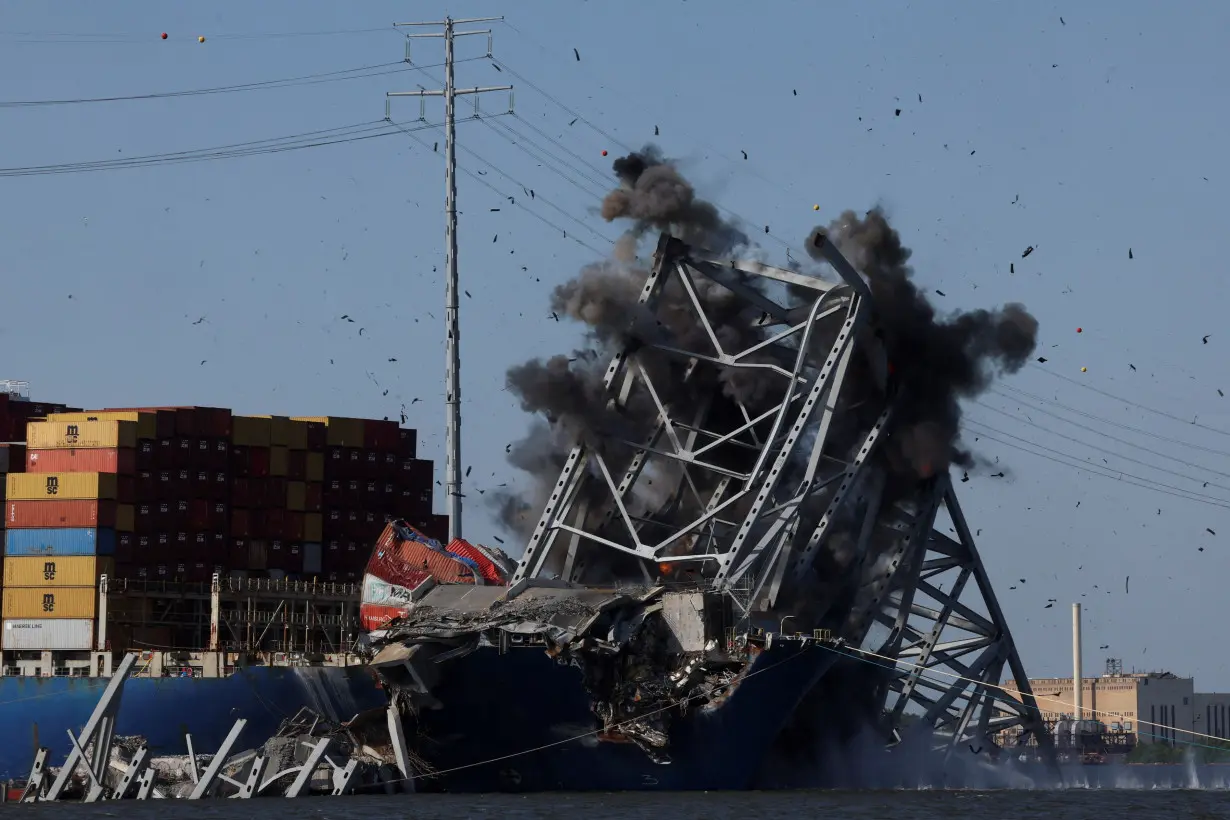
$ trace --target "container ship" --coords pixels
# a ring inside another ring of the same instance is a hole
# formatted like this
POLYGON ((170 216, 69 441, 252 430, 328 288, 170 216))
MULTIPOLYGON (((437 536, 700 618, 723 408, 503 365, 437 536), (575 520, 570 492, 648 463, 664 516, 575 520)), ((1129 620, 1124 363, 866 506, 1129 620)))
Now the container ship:
POLYGON ((0 751, 0 777, 24 777, 40 744, 56 759, 68 752, 66 729, 76 730, 89 717, 118 655, 129 650, 143 653, 139 672, 127 682, 117 733, 144 736, 159 753, 182 754, 189 728, 198 750, 216 748, 237 716, 248 718, 251 736, 268 736, 303 706, 341 722, 366 709, 387 706, 387 695, 355 650, 360 634, 360 585, 373 545, 389 518, 409 521, 421 532, 442 538, 446 520, 432 514, 433 464, 416 457, 416 432, 393 421, 327 417, 243 416, 223 408, 157 407, 90 410, 32 401, 24 382, 0 382, 0 462, 0 500, 3 504, 3 586, 0 590, 0 735, 9 740, 0 751))

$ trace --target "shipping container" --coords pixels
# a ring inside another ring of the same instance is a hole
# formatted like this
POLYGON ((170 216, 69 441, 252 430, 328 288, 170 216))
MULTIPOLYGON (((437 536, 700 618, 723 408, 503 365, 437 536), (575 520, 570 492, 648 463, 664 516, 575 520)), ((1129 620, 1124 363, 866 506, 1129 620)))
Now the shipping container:
POLYGON ((106 408, 96 412, 111 413, 133 413, 137 412, 151 414, 155 417, 155 435, 150 438, 168 438, 176 435, 176 410, 167 408, 106 408))
POLYGON ((24 619, 28 618, 69 619, 94 618, 97 610, 98 594, 96 587, 35 588, 7 587, 3 590, 0 608, 6 620, 10 618, 24 619))
POLYGON ((157 416, 150 412, 124 411, 87 411, 78 413, 63 413, 51 414, 47 416, 47 422, 77 422, 90 421, 109 422, 120 421, 133 422, 136 426, 136 435, 138 439, 152 439, 158 437, 157 416))
POLYGON ((86 651, 94 649, 95 622, 93 618, 70 619, 66 618, 14 618, 3 621, 2 648, 7 651, 42 651, 49 650, 72 651, 86 651))
POLYGON ((287 510, 304 512, 306 505, 306 483, 298 481, 288 481, 284 503, 287 510))
POLYGON ((122 475, 131 475, 136 472, 137 450, 130 448, 71 448, 69 449, 31 449, 26 452, 26 471, 33 473, 74 472, 88 472, 111 473, 122 475))
MULTIPOLYGON (((7 499, 12 501, 27 500, 117 500, 119 495, 119 477, 113 473, 87 472, 43 472, 39 473, 10 473, 6 480, 7 499)), ((129 477, 127 491, 130 501, 132 489, 129 477)))
POLYGON ((136 447, 137 427, 135 422, 121 421, 94 421, 66 422, 32 421, 27 424, 27 445, 31 448, 50 449, 136 447))
POLYGON ((322 571, 322 544, 318 542, 305 542, 303 545, 303 573, 306 575, 319 575, 322 571))
POLYGON ((318 542, 323 540, 323 516, 319 513, 308 513, 304 514, 303 535, 304 540, 311 542, 318 542))
POLYGON ((7 528, 109 528, 124 532, 133 532, 135 519, 133 505, 118 504, 113 501, 99 501, 79 500, 75 501, 39 500, 35 501, 5 501, 6 512, 5 519, 7 528))
POLYGON ((306 458, 306 479, 310 482, 320 482, 324 480, 324 454, 320 452, 308 452, 306 458))
MULTIPOLYGON (((25 463, 27 450, 24 444, 0 443, 0 473, 21 472, 25 463)), ((7 438, 7 434, 0 433, 0 442, 7 438)))
POLYGON ((283 446, 272 446, 270 450, 269 475, 279 477, 287 477, 289 470, 289 449, 283 446))
POLYGON ((5 556, 85 556, 96 555, 109 556, 115 553, 118 535, 111 529, 79 528, 32 528, 28 529, 10 529, 4 532, 5 556))
POLYGON ((252 540, 248 542, 249 550, 249 554, 247 568, 251 570, 265 570, 268 566, 268 544, 263 540, 252 540))
POLYGON ((232 420, 232 433, 231 440, 234 445, 249 447, 262 447, 266 448, 271 446, 272 425, 270 417, 250 416, 243 416, 235 415, 232 420))
POLYGON ((325 445, 335 447, 362 447, 364 438, 364 419, 341 417, 318 417, 291 417, 297 420, 325 425, 325 445))
POLYGON ((35 557, 18 557, 6 556, 3 560, 3 582, 5 588, 18 587, 73 587, 96 586, 100 575, 114 576, 114 560, 108 557, 82 556, 56 557, 45 556, 35 557))

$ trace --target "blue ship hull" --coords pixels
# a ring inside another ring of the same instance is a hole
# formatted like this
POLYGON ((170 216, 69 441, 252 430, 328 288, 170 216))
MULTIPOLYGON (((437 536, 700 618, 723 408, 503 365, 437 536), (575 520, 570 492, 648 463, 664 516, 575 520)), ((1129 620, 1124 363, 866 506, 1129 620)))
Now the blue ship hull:
POLYGON ((503 791, 676 790, 749 790, 777 735, 807 691, 825 674, 837 656, 833 653, 795 643, 779 643, 759 655, 748 674, 720 707, 707 711, 696 709, 684 717, 675 717, 670 739, 668 764, 655 763, 634 744, 597 740, 593 733, 597 725, 579 668, 555 662, 540 649, 515 648, 502 655, 495 648, 481 648, 466 657, 446 662, 441 683, 434 689, 445 708, 423 712, 418 719, 419 753, 435 766, 440 776, 418 783, 418 789, 466 793, 503 791))
MULTIPOLYGON (((248 720, 239 743, 260 744, 277 730, 282 720, 306 706, 331 719, 344 722, 362 710, 385 707, 388 699, 367 667, 358 666, 345 668, 249 668, 226 678, 131 678, 125 682, 116 730, 118 735, 140 735, 148 739, 153 755, 186 754, 185 733, 191 733, 195 750, 206 754, 217 750, 238 717, 248 720)), ((78 733, 89 717, 107 685, 107 679, 58 677, 0 677, 0 779, 27 777, 38 746, 49 747, 51 764, 60 765, 71 748, 66 729, 78 733)))

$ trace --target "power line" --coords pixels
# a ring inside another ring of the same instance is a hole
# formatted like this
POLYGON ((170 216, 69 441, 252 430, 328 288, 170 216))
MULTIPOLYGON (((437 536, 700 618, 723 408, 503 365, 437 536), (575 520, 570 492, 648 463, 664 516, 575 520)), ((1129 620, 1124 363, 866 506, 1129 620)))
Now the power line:
MULTIPOLYGON (((1112 456, 1127 461, 1180 478, 1224 490, 1230 491, 1230 486, 1221 485, 1191 476, 1187 474, 1162 467, 1128 456, 1117 453, 1113 450, 1089 443, 1079 438, 1054 431, 1044 426, 984 403, 975 401, 980 406, 1002 415, 1019 423, 1031 426, 1050 434, 1112 456)), ((1197 466, 1186 462, 1178 461, 1187 466, 1197 466)), ((1171 457, 1156 452, 1166 458, 1171 457)))
POLYGON ((1201 428, 1220 435, 1230 437, 1230 431, 1224 430, 1200 423, 1192 419, 1184 418, 1114 394, 1043 367, 1037 364, 1031 363, 1032 367, 1055 378, 1064 380, 1082 388, 1137 408, 1187 425, 1201 428))
MULTIPOLYGON (((393 135, 394 131, 389 129, 384 120, 244 142, 204 149, 146 155, 119 159, 57 164, 53 165, 0 168, 0 177, 15 177, 88 172, 216 160, 305 149, 353 142, 393 135)), ((422 130, 438 126, 425 126, 422 130)))
POLYGON ((96 97, 31 100, 10 100, 0 101, 0 108, 14 108, 43 107, 163 99, 240 92, 326 83, 381 76, 422 68, 399 61, 336 71, 318 73, 278 79, 204 88, 139 94, 96 97))
MULTIPOLYGON (((161 41, 160 34, 155 32, 140 33, 43 32, 33 31, 19 32, 0 32, 0 42, 27 44, 139 44, 161 41)), ((342 36, 396 31, 390 26, 383 27, 291 32, 260 32, 207 34, 207 40, 256 40, 330 36, 342 36)), ((198 34, 194 34, 190 37, 195 41, 198 34)))
POLYGON ((1006 384, 1000 384, 991 388, 990 392, 995 393, 1005 398, 1016 400, 1015 396, 1002 392, 1004 390, 1010 391, 1038 402, 1060 407, 1075 414, 1098 422, 1162 441, 1195 450, 1223 456, 1230 457, 1230 451, 1225 451, 1173 438, 1151 431, 1129 425, 1081 410, 1053 399, 1048 399, 1006 384))
MULTIPOLYGON (((560 233, 565 237, 586 248, 597 255, 602 255, 602 252, 577 237, 568 235, 565 229, 501 191, 484 178, 464 167, 458 165, 458 169, 489 189, 505 200, 512 200, 512 204, 560 233)), ((407 129, 399 123, 390 121, 392 125, 408 135, 426 151, 434 153, 429 145, 420 138, 414 135, 412 131, 421 129, 407 129)), ((517 185, 525 187, 493 164, 484 160, 472 151, 459 144, 457 147, 468 152, 517 185)), ((542 199, 547 204, 570 218, 576 219, 544 198, 535 196, 535 200, 542 199)))
POLYGON ((970 431, 981 437, 1020 451, 1102 477, 1172 496, 1202 503, 1221 508, 1230 509, 1230 503, 1223 499, 1198 493, 1111 468, 1080 461, 1061 451, 1031 442, 1026 439, 998 430, 976 421, 970 420, 965 424, 984 428, 991 433, 974 429, 970 431), (1029 446, 1007 442, 993 434, 1010 438, 1029 446), (1075 464, 1064 459, 1070 459, 1080 462, 1075 464), (1036 452, 1028 447, 1044 451, 1043 453, 1036 452))

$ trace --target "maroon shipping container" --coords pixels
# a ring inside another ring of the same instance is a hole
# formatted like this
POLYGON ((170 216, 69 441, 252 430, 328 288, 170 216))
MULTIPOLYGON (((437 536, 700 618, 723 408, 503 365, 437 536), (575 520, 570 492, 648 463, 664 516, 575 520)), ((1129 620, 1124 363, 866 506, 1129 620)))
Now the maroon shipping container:
MULTIPOLYGON (((21 472, 25 471, 28 456, 25 445, 13 443, 0 443, 0 473, 21 472)), ((7 399, 7 395, 1 393, 0 395, 7 399)), ((0 441, 4 440, 1 436, 0 441)))
POLYGON ((306 431, 307 447, 308 451, 322 451, 325 449, 327 440, 327 428, 325 424, 321 422, 308 422, 306 431))
POLYGON ((398 444, 397 453, 402 459, 413 459, 417 458, 417 430, 410 428, 399 428, 398 435, 399 440, 398 444))
POLYGON ((363 449, 372 451, 396 450, 400 443, 398 422, 386 420, 364 420, 363 449))
POLYGON ((91 528, 116 527, 117 503, 113 501, 83 500, 36 500, 32 501, 6 501, 5 523, 8 528, 91 528))
POLYGON ((320 512, 323 507, 323 485, 318 482, 311 482, 306 484, 305 501, 305 510, 308 512, 320 512))
POLYGON ((136 473, 136 450, 129 448, 87 448, 83 449, 30 449, 25 454, 26 471, 37 473, 66 472, 83 472, 114 473, 127 476, 136 473))
POLYGON ((175 437, 176 433, 176 414, 174 409, 156 408, 104 408, 103 412, 138 412, 153 413, 155 417, 155 434, 159 439, 175 437))
POLYGON ((287 479, 301 481, 306 480, 306 471, 307 451, 299 450, 290 450, 287 454, 287 479))
POLYGON ((136 544, 137 536, 132 533, 121 533, 117 534, 114 559, 117 565, 130 564, 135 560, 136 554, 136 544))
POLYGON ((246 509, 236 508, 231 511, 229 532, 233 538, 249 538, 252 534, 252 528, 251 513, 246 509))

